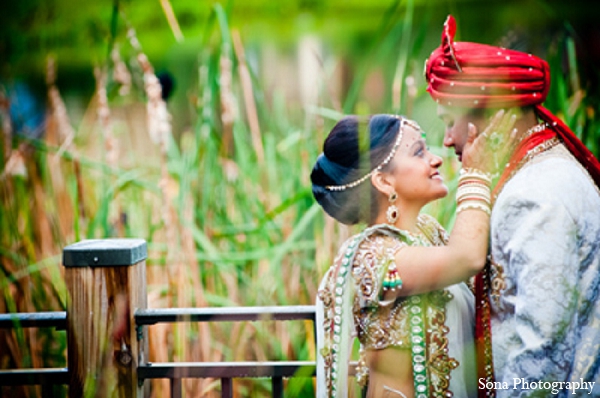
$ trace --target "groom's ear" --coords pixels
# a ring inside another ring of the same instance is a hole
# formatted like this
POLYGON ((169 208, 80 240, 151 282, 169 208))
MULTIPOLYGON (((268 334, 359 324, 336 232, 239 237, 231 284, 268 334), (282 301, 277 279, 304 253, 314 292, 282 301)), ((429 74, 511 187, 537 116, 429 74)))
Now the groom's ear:
POLYGON ((378 191, 387 196, 389 196, 393 192, 395 192, 394 183, 394 177, 390 174, 379 171, 374 173, 371 177, 371 181, 373 185, 378 191))

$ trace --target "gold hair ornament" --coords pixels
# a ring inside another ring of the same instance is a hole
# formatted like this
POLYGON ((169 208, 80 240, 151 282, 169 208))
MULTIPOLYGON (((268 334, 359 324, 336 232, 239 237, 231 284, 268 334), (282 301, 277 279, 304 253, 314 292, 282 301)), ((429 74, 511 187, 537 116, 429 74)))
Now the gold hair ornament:
POLYGON ((400 126, 398 130, 398 134, 395 142, 390 152, 386 158, 376 167, 364 176, 356 180, 346 184, 342 185, 328 185, 324 187, 330 191, 343 191, 347 189, 352 188, 357 186, 368 179, 375 173, 381 171, 387 164, 391 162, 400 144, 403 134, 403 128, 405 124, 407 124, 414 129, 418 131, 421 131, 420 127, 417 124, 399 116, 394 116, 400 120, 400 126))

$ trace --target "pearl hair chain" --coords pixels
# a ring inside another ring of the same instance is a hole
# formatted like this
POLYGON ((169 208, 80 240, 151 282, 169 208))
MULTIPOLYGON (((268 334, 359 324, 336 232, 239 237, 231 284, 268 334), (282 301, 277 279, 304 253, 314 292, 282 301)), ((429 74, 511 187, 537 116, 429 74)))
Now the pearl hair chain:
POLYGON ((399 146, 402 139, 403 133, 403 127, 407 124, 417 131, 421 130, 419 126, 411 122, 404 118, 399 116, 394 116, 400 120, 400 127, 399 127, 396 140, 390 152, 386 158, 376 167, 364 176, 356 180, 346 184, 342 185, 328 185, 324 187, 330 191, 343 191, 347 189, 353 188, 357 186, 368 179, 375 173, 381 171, 386 165, 390 163, 394 156, 399 146))

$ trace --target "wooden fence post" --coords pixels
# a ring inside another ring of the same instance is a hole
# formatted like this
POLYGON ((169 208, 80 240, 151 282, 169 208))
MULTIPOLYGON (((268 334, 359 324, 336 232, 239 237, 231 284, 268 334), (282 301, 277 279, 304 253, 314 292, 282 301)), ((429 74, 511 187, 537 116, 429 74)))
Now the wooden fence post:
POLYGON ((67 305, 67 328, 69 383, 69 397, 142 397, 142 387, 138 385, 137 374, 137 365, 146 358, 145 347, 147 340, 145 336, 138 342, 134 314, 137 309, 146 309, 147 303, 145 260, 147 256, 146 242, 142 239, 100 239, 98 240, 85 240, 65 247, 63 251, 63 264, 65 268, 65 279, 69 295, 67 305))

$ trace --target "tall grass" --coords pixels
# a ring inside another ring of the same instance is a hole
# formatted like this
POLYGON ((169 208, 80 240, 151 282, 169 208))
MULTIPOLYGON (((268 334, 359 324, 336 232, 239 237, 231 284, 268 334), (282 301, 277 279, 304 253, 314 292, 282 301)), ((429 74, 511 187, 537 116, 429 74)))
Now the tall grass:
MULTIPOLYGON (((43 139, 26 138, 11 130, 6 106, 2 108, 3 129, 0 237, 0 312, 29 312, 65 309, 66 294, 60 257, 63 246, 87 238, 126 237, 146 238, 148 245, 148 294, 150 307, 184 307, 312 304, 318 282, 331 261, 340 242, 352 232, 325 216, 311 196, 309 173, 326 133, 341 114, 376 111, 402 113, 412 117, 415 104, 425 96, 419 52, 428 26, 413 26, 412 1, 403 6, 394 2, 343 98, 335 96, 327 85, 334 72, 323 66, 317 105, 304 109, 289 109, 278 93, 267 92, 255 71, 246 63, 244 43, 238 32, 229 27, 227 13, 217 4, 208 21, 199 51, 194 87, 189 90, 196 116, 193 126, 174 139, 168 107, 161 98, 155 74, 131 26, 121 33, 114 28, 110 57, 96 69, 97 87, 79 126, 73 126, 54 80, 54 66, 49 61, 48 88, 50 109, 43 139), (366 80, 375 67, 373 60, 388 60, 382 73, 387 87, 381 109, 369 109, 363 98, 366 80)), ((312 324, 265 322, 209 325, 187 324, 151 326, 149 330, 150 361, 194 361, 315 359, 312 324)), ((65 336, 61 331, 18 329, 0 331, 0 367, 65 367, 65 336)), ((598 137, 598 119, 575 89, 577 75, 574 57, 569 57, 574 75, 566 79, 558 78, 558 97, 553 99, 593 150, 598 137)), ((215 396, 219 382, 190 380, 185 383, 186 396, 215 396)), ((269 389, 269 382, 238 382, 238 396, 263 396, 269 389)), ((428 206, 428 211, 450 226, 454 207, 451 199, 428 206)), ((290 381, 289 396, 313 396, 313 385, 310 378, 290 381)), ((160 397, 168 393, 167 381, 152 382, 152 396, 160 397)), ((447 158, 444 169, 451 186, 457 164, 447 158)), ((33 388, 10 391, 25 396, 36 396, 40 392, 33 388)), ((438 136, 434 135, 433 149, 446 156, 438 136)), ((340 61, 331 56, 321 63, 340 61)))

